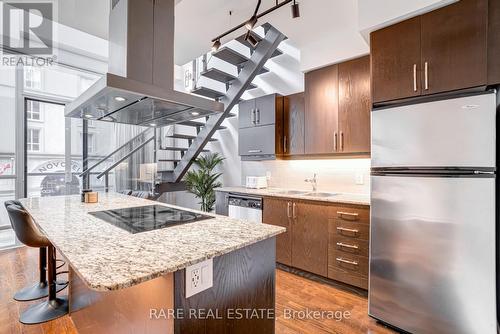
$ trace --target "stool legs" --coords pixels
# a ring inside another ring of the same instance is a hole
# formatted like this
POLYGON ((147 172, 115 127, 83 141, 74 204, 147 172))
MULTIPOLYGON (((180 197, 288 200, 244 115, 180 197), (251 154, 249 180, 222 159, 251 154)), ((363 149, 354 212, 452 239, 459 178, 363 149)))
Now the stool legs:
POLYGON ((67 297, 57 297, 56 294, 57 287, 56 280, 56 258, 55 249, 52 245, 47 248, 48 252, 48 266, 47 270, 48 280, 48 300, 29 307, 20 315, 20 322, 24 324, 36 324, 46 322, 58 318, 67 314, 69 310, 67 297))
MULTIPOLYGON (((47 273, 47 248, 42 246, 39 250, 39 282, 37 283, 22 289, 15 293, 14 300, 19 301, 30 301, 40 299, 48 296, 49 288, 48 290, 47 273)), ((57 292, 61 291, 66 287, 63 282, 58 282, 61 283, 57 288, 57 292)))

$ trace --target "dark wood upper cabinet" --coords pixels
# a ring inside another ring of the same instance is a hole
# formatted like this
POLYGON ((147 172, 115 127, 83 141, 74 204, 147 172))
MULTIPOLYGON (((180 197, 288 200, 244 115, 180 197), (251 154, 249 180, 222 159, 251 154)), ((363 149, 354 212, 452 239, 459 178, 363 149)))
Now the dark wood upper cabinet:
POLYGON ((280 234, 276 237, 276 261, 283 264, 291 266, 291 251, 292 243, 291 219, 291 207, 292 203, 288 201, 279 199, 267 198, 264 200, 263 223, 278 226, 284 227, 288 230, 284 233, 280 234))
POLYGON ((338 141, 338 65, 334 65, 312 71, 305 74, 305 154, 334 154, 336 150, 335 137, 338 141))
POLYGON ((496 0, 491 0, 493 1, 489 1, 489 5, 488 30, 488 84, 493 85, 500 84, 500 1, 496 0))
POLYGON ((305 116, 305 108, 304 93, 299 93, 284 97, 284 144, 283 142, 284 150, 284 155, 301 155, 305 153, 305 140, 304 136, 305 116))
MULTIPOLYGON (((453 4, 371 33, 372 79, 373 103, 377 103, 483 86, 488 84, 488 53, 497 59, 500 51, 493 46, 488 49, 488 0, 462 0, 453 4)), ((495 13, 490 11, 490 30, 500 29, 491 20, 495 13)), ((498 0, 490 0, 490 7, 495 7, 498 0)), ((490 61, 490 70, 498 65, 490 61)), ((490 32, 490 45, 494 38, 490 32)), ((500 68, 498 74, 491 74, 500 76, 500 68)))
POLYGON ((370 152, 370 116, 371 106, 370 83, 370 56, 366 56, 339 64, 339 151, 343 153, 363 153, 370 152))
POLYGON ((419 16, 371 33, 371 60, 372 82, 372 98, 374 103, 388 101, 403 98, 417 96, 421 95, 420 74, 420 68, 421 58, 420 54, 421 46, 420 42, 421 36, 421 21, 419 16))
POLYGON ((292 243, 293 247, 292 252, 292 265, 297 268, 323 276, 327 276, 328 270, 328 218, 331 207, 319 204, 305 203, 300 202, 298 203, 294 202, 292 210, 293 224, 292 243))
POLYGON ((422 59, 421 64, 422 74, 421 81, 422 91, 424 95, 450 91, 486 85, 487 81, 487 33, 488 11, 488 0, 462 0, 456 3, 431 12, 421 16, 421 53, 422 59))

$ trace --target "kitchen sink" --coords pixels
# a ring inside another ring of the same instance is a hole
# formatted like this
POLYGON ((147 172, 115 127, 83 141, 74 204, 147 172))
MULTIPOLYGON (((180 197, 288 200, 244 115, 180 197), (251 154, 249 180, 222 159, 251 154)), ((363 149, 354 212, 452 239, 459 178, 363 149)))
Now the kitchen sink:
POLYGON ((288 190, 283 190, 281 191, 274 191, 272 192, 276 194, 291 195, 303 195, 309 193, 306 191, 288 190))
POLYGON ((304 196, 315 197, 333 197, 339 194, 335 193, 332 193, 316 192, 305 193, 304 196))

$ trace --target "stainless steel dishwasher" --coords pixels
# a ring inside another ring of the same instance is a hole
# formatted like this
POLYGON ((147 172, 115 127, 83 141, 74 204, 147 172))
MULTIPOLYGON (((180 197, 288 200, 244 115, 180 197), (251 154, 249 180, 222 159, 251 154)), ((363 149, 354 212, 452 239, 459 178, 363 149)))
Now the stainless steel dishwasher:
POLYGON ((262 223, 262 209, 263 207, 262 198, 250 196, 233 194, 229 194, 228 201, 229 207, 228 211, 229 217, 237 219, 244 220, 256 223, 262 223))

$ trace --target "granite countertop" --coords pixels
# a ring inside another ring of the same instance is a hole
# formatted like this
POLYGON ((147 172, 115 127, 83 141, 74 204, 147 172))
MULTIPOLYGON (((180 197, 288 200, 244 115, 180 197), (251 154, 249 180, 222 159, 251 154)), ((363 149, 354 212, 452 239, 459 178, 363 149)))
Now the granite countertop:
POLYGON ((21 199, 23 206, 27 209, 43 232, 91 289, 99 291, 105 291, 122 289, 184 268, 207 259, 222 255, 284 232, 285 228, 264 224, 257 224, 228 218, 210 213, 214 218, 141 233, 133 234, 88 214, 88 212, 157 204, 187 210, 179 207, 114 193, 99 193, 99 203, 93 204, 81 203, 79 195, 21 199))
MULTIPOLYGON (((218 191, 229 192, 236 193, 263 196, 298 199, 302 200, 319 201, 333 203, 360 205, 370 206, 370 195, 366 194, 358 194, 340 193, 333 191, 327 191, 332 193, 336 193, 336 195, 331 197, 325 197, 305 196, 302 194, 291 194, 279 193, 290 189, 276 188, 254 189, 243 187, 223 187, 215 189, 218 191)), ((312 193, 312 191, 305 191, 308 193, 312 193)), ((317 191, 321 193, 325 191, 317 191)))

